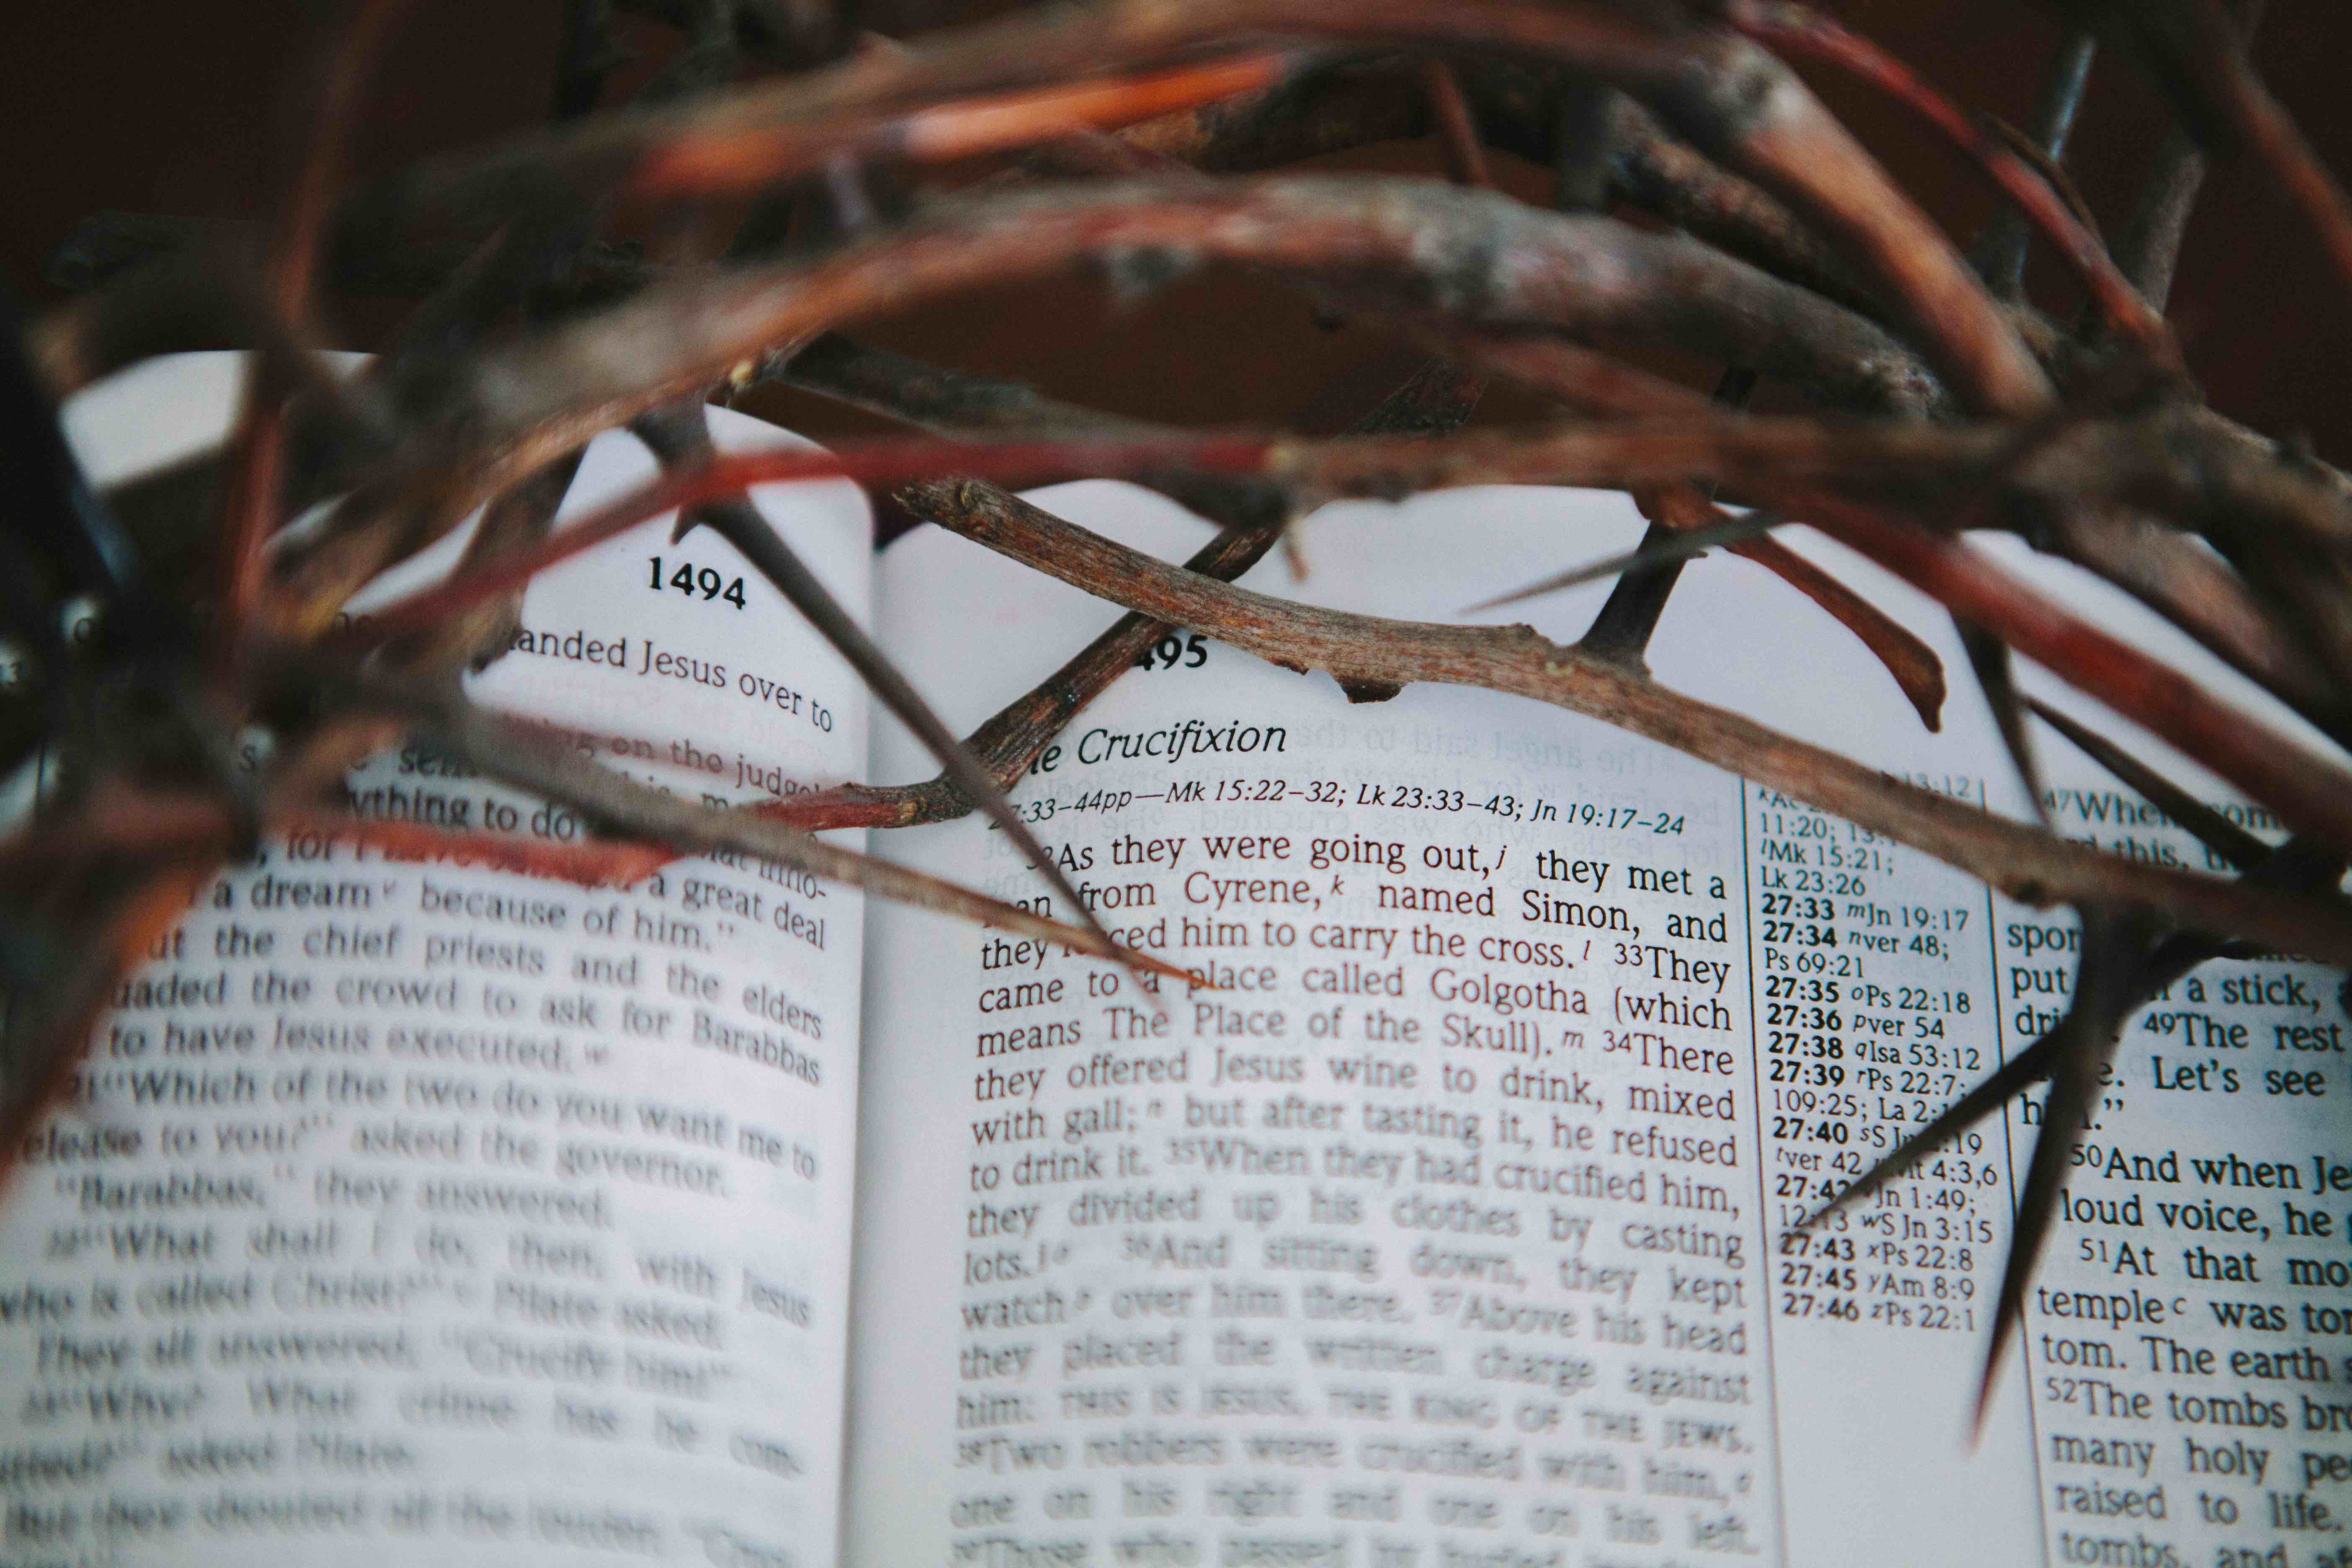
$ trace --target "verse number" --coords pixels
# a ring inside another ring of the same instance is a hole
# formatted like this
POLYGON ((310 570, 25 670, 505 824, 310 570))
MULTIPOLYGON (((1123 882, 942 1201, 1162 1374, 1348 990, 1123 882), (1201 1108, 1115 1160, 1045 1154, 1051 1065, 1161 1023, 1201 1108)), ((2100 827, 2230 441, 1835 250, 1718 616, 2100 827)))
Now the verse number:
POLYGON ((1188 668, 1200 668, 1207 662, 1208 652, 1203 637, 1199 634, 1182 635, 1171 633, 1143 651, 1135 660, 1135 667, 1145 669, 1171 669, 1181 666, 1188 668))
POLYGON ((681 561, 665 578, 665 561, 661 556, 649 557, 651 573, 649 586, 656 591, 668 589, 708 601, 722 600, 740 610, 746 606, 745 581, 740 574, 730 581, 719 571, 707 566, 698 567, 681 561))

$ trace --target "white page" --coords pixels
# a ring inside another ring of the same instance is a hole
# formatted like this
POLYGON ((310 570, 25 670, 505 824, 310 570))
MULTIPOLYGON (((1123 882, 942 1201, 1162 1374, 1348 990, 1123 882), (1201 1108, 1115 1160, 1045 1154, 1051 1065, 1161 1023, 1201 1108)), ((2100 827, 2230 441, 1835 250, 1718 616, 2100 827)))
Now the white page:
MULTIPOLYGON (((2072 916, 2016 907, 1948 868, 1602 724, 1503 695, 1420 687, 1374 707, 1211 643, 1201 662, 1180 642, 1176 668, 1125 674, 1015 793, 1106 921, 1190 965, 1218 964, 1223 992, 1171 996, 1162 1034, 1124 975, 900 910, 875 910, 864 1123, 848 1561, 1449 1568, 1706 1562, 1884 1563, 2311 1561, 2345 1474, 2332 1395, 2343 1235, 2315 1186, 2344 1078, 2335 975, 2289 961, 2214 965, 2133 1021, 2063 1224, 1979 1447, 1966 1423, 2036 1108, 2011 1109, 1866 1211, 1790 1245, 1784 1225, 2048 1024, 2072 974, 2072 916), (1258 837, 1267 858, 1208 858, 1208 837, 1258 837), (2334 1238, 2287 1237, 2287 1200, 2334 1238), (2278 1333, 2225 1330, 2252 1302, 2278 1333), (2243 1043, 2184 1053, 2187 1029, 2243 1043)), ((1685 574, 1651 653, 1664 682, 2017 816, 2024 804, 1941 612, 1815 535, 1789 536, 1938 647, 1955 690, 1934 736, 1848 635, 1754 565, 1717 554, 1685 574)), ((1265 563, 1249 584, 1350 609, 1433 619, 1639 536, 1622 497, 1495 489, 1327 510, 1301 528, 1308 580, 1265 563)), ((958 724, 971 725, 1045 674, 1114 612, 962 542, 927 529, 885 554, 883 640, 958 724)), ((2205 868, 2205 853, 2151 810, 2116 826, 2123 790, 2053 735, 2043 742, 2063 832, 2205 868)), ((995 835, 971 821, 877 837, 883 851, 1013 898, 1043 892, 995 835)), ((1172 559, 1206 537, 1171 504, 1126 487, 1088 483, 1042 493, 1065 514, 1172 559)), ((2072 582, 2104 617, 2276 718, 2271 705, 2110 589, 2072 582)), ((1606 593, 1598 585, 1482 616, 1572 640, 1606 593)), ((2227 792, 2121 723, 2032 671, 2028 682, 2221 801, 2227 792)), ((876 775, 919 777, 929 764, 885 723, 876 775)))
MULTIPOLYGON (((351 842, 271 842, 262 865, 225 877, 131 981, 99 1033, 82 1100, 36 1136, 0 1219, 0 1563, 558 1563, 650 1560, 824 1566, 834 1557, 863 928, 859 894, 742 865, 683 860, 635 888, 594 889, 356 852, 351 842)), ((705 531, 673 547, 661 518, 536 580, 520 616, 533 638, 468 681, 478 700, 565 725, 606 761, 670 789, 739 799, 855 776, 866 752, 863 698, 855 677, 725 543, 705 531)), ((236 405, 236 358, 200 354, 150 363, 85 393, 68 411, 68 434, 102 482, 217 442, 236 405)), ((570 838, 575 819, 406 749, 349 781, 367 814, 570 838)), ((869 599, 868 512, 852 486, 770 487, 760 507, 856 614, 869 599)), ((654 465, 634 440, 609 434, 590 446, 566 515, 650 479, 654 465)), ((782 433, 721 411, 713 426, 723 447, 775 444, 782 433)), ((456 538, 396 574, 411 584, 448 567, 456 538)))

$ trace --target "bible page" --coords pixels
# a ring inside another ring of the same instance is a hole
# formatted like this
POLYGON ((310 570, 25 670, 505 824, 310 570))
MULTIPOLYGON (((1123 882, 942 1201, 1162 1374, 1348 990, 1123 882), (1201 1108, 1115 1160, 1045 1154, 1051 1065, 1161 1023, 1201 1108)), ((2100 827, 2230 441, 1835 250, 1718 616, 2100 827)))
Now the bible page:
MULTIPOLYGON (((270 838, 254 865, 222 875, 121 986, 68 1105, 32 1137, 0 1215, 0 1564, 706 1563, 828 1568, 834 1559, 863 926, 859 894, 733 857, 677 861, 635 887, 593 889, 401 857, 331 834, 270 838)), ((673 544, 665 517, 547 573, 529 587, 514 647, 467 682, 477 700, 551 723, 584 755, 679 795, 740 803, 856 776, 866 756, 863 698, 856 678, 728 545, 705 531, 673 544)), ((68 431, 101 485, 219 442, 236 406, 240 361, 202 354, 151 363, 92 390, 68 409, 68 431)), ((352 773, 349 805, 362 817, 567 842, 586 834, 581 819, 412 744, 352 773)), ((756 502, 845 603, 864 613, 871 563, 867 509, 851 486, 764 489, 756 502)), ((648 454, 617 433, 590 445, 564 506, 568 516, 651 479, 648 454)), ((449 568, 455 537, 369 591, 370 603, 449 568)), ((714 410, 714 435, 736 447, 787 438, 751 420, 714 410)))
MULTIPOLYGON (((1861 1207, 1805 1234, 1791 1224, 2058 1018, 2071 994, 2076 926, 1853 825, 1597 721, 1502 694, 1418 685, 1375 705, 1191 634, 1172 635, 1073 721, 1013 796, 1105 924, 1211 983, 1139 994, 1135 977, 1063 952, 897 910, 874 910, 856 1295, 847 1561, 1003 1568, 1530 1568, 1706 1563, 2307 1563, 2335 1540, 2352 1469, 2344 1162, 2329 1104, 2346 1094, 2338 976, 2285 957, 2208 964, 2131 1019, 1980 1437, 1969 1419, 2017 1192, 2039 1127, 2039 1088, 1861 1207)), ((2015 817, 2028 808, 1942 612, 1815 534, 1783 534, 1937 646, 1954 689, 1933 734, 1852 637, 1759 567, 1718 552, 1687 570, 1648 656, 1665 684, 2015 817)), ((1499 488, 1327 508, 1299 528, 1305 581, 1271 558, 1245 584, 1353 611, 1581 633, 1606 584, 1466 617, 1461 608, 1635 542, 1641 521, 1621 496, 1499 488)), ((1016 697, 1113 617, 1112 608, 929 528, 885 552, 878 600, 885 644, 963 726, 1016 697)), ((2159 863, 2222 870, 2191 837, 2045 731, 2050 812, 2062 833, 2159 863)), ((1013 899, 1051 899, 998 835, 971 821, 875 836, 879 850, 1013 899)), ((1203 525, 1142 490, 1096 482, 1040 492, 1047 507, 1170 560, 1198 548, 1203 525)), ((2116 594, 1993 542, 2006 557, 2280 723, 2293 721, 2116 594)), ((2151 759, 2267 839, 2278 826, 2131 728, 2030 669, 2028 687, 2151 759)), ((888 725, 877 726, 877 777, 919 777, 929 765, 888 725)))

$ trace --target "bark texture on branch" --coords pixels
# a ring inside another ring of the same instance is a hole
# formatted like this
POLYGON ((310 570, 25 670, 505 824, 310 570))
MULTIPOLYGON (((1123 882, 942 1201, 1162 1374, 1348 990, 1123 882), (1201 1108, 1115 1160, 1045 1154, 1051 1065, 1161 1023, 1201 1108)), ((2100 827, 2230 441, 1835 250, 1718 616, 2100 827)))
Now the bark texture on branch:
POLYGON ((1883 330, 1826 300, 1678 237, 1644 234, 1607 219, 1538 213, 1493 194, 1394 179, 1275 179, 1233 183, 1152 183, 1042 190, 941 204, 929 216, 816 262, 751 268, 650 289, 632 300, 480 359, 445 384, 432 426, 417 430, 393 471, 342 513, 346 526, 284 559, 281 581, 294 605, 289 631, 317 627, 373 574, 428 544, 488 494, 651 406, 713 384, 769 344, 796 341, 879 309, 1011 277, 1043 275, 1082 257, 1163 274, 1205 256, 1252 262, 1347 289, 1402 292, 1404 303, 1488 330, 1651 334, 1822 389, 1825 395, 1923 411, 1937 405, 1940 390, 1916 356, 1883 330))
POLYGON ((2083 847, 1916 787, 1631 675, 1612 663, 1550 643, 1527 626, 1468 627, 1403 622, 1290 604, 1183 572, 1061 520, 991 486, 949 479, 909 488, 903 499, 932 521, 1009 557, 1134 611, 1202 633, 1289 668, 1323 670, 1342 680, 1429 681, 1506 691, 1597 717, 1875 830, 1982 879, 2010 896, 2032 904, 2092 901, 2153 912, 2200 929, 2296 943, 2341 963, 2352 959, 2352 915, 2338 907, 2148 866, 2083 847))

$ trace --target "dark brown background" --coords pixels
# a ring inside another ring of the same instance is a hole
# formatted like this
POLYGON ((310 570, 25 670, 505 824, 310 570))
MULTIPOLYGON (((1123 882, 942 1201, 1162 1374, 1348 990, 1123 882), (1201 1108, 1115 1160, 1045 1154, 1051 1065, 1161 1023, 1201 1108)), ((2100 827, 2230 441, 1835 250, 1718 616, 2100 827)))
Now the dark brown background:
MULTIPOLYGON (((260 216, 287 149, 285 82, 317 26, 318 6, 300 1, 22 0, 0 6, 0 95, 11 132, 0 183, 0 264, 21 299, 54 300, 41 276, 47 253, 81 216, 103 207, 176 214, 260 216)), ((1321 424, 1354 410, 1331 407, 1330 383, 1367 398, 1385 388, 1398 353, 1369 327, 1318 328, 1298 297, 1240 274, 1213 271, 1122 312, 1080 277, 940 303, 861 328, 866 335, 935 360, 1014 375, 1079 402, 1191 424, 1294 419, 1324 393, 1321 424)), ((2273 434, 2308 433, 2324 455, 2352 461, 2352 297, 2330 282, 2308 233, 2250 169, 2221 166, 2210 182, 2191 229, 2173 309, 2191 366, 2216 405, 2273 434)), ((556 39, 557 0, 415 0, 374 80, 359 173, 535 125, 545 115, 556 39)), ((2057 34, 2047 14, 2021 0, 1851 0, 1840 13, 1967 103, 2022 122, 2057 34)), ((2352 172, 2352 115, 2343 111, 2342 63, 2352 45, 2352 7, 2336 0, 2273 0, 2257 64, 2336 169, 2352 172)), ((2104 224, 2120 225, 2168 118, 2126 60, 2100 60, 2069 164, 2104 224)), ((1969 171, 1897 110, 1840 82, 1822 81, 1824 94, 1963 242, 1990 208, 1969 171)), ((862 428, 856 416, 777 397, 755 406, 824 435, 862 428)), ((351 345, 367 347, 393 318, 384 306, 354 302, 335 323, 351 345)), ((1429 169, 1430 149, 1398 145, 1349 162, 1429 169)), ((2045 305, 2072 310, 2064 282, 2039 265, 2032 280, 2045 305)), ((667 37, 648 25, 630 37, 649 58, 667 37)), ((1527 404, 1501 399, 1486 417, 1528 413, 1527 404)), ((1505 176, 1534 193, 1535 172, 1520 166, 1505 176)))

